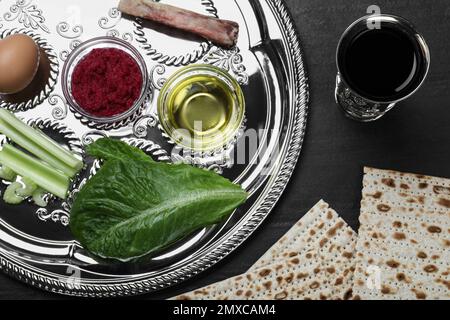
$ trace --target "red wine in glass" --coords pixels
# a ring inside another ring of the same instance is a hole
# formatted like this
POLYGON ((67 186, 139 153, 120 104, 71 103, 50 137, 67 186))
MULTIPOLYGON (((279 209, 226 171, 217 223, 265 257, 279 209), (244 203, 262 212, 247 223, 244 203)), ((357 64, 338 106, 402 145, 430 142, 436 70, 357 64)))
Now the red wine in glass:
POLYGON ((417 33, 412 25, 403 18, 387 15, 380 15, 361 18, 349 27, 339 43, 337 55, 338 74, 336 94, 337 103, 343 108, 348 117, 361 121, 371 121, 379 119, 397 103, 411 96, 421 85, 425 79, 429 69, 430 59, 429 50, 422 36, 417 33))

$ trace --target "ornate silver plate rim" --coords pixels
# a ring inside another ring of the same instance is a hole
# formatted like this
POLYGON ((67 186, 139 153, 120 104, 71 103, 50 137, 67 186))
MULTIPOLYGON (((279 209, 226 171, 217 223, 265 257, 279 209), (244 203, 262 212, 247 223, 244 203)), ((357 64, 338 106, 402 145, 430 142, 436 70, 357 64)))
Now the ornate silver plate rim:
MULTIPOLYGON (((253 204, 247 215, 224 235, 205 250, 197 254, 196 258, 184 263, 178 270, 173 268, 161 275, 155 276, 144 274, 133 277, 98 281, 94 280, 84 279, 75 286, 59 275, 45 271, 25 262, 26 258, 18 258, 0 246, 0 269, 14 278, 33 286, 51 292, 73 296, 102 298, 107 297, 128 296, 148 293, 163 289, 180 283, 189 279, 208 269, 226 257, 238 247, 260 226, 270 213, 286 188, 298 161, 305 135, 309 100, 309 88, 299 36, 291 15, 285 4, 284 0, 266 0, 278 23, 282 27, 283 40, 287 48, 286 56, 289 61, 289 73, 293 78, 289 80, 291 87, 291 103, 289 107, 293 113, 289 120, 286 137, 287 145, 283 147, 280 161, 273 170, 274 174, 269 180, 257 202, 253 204)), ((74 250, 77 243, 73 243, 74 250)))

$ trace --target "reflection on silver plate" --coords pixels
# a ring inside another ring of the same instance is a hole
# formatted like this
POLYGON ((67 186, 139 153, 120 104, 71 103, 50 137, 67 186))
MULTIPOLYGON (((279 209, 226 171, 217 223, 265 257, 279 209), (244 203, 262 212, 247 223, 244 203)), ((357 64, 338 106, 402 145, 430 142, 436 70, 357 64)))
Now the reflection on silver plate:
MULTIPOLYGON (((180 38, 177 34, 147 30, 143 23, 122 15, 116 10, 117 0, 85 1, 22 0, 0 0, 0 31, 16 28, 23 28, 43 35, 55 51, 62 66, 72 50, 85 40, 106 35, 119 37, 133 44, 145 57, 154 94, 138 119, 124 127, 93 129, 76 118, 63 98, 60 75, 53 93, 41 105, 17 114, 27 121, 38 118, 57 122, 74 132, 81 146, 85 146, 99 138, 109 136, 122 139, 141 148, 160 161, 185 161, 220 173, 244 187, 251 195, 249 201, 239 209, 223 224, 199 231, 155 257, 141 259, 133 263, 121 263, 100 259, 89 254, 73 238, 67 225, 70 220, 70 203, 54 203, 44 211, 38 212, 27 204, 15 207, 0 202, 0 269, 11 276, 36 287, 56 293, 90 297, 107 297, 143 294, 178 284, 204 271, 226 257, 247 239, 269 214, 285 189, 299 157, 306 127, 308 96, 308 89, 300 44, 294 23, 282 0, 160 0, 170 4, 178 4, 199 12, 216 15, 221 18, 237 21, 242 26, 237 49, 224 50, 197 39, 180 38), (155 102, 165 80, 182 65, 194 62, 213 64, 230 72, 242 86, 246 100, 247 110, 245 127, 246 131, 239 135, 235 146, 228 148, 222 153, 185 155, 160 132, 155 102), (247 133, 252 131, 258 134, 258 146, 242 161, 235 161, 234 150, 246 145, 247 133), (143 26, 144 37, 137 32, 136 26, 143 26), (206 50, 197 55, 196 50, 200 47, 206 50), (149 55, 149 47, 158 51, 149 55)), ((77 190, 100 164, 94 160, 85 157, 87 167, 80 176, 77 190)))

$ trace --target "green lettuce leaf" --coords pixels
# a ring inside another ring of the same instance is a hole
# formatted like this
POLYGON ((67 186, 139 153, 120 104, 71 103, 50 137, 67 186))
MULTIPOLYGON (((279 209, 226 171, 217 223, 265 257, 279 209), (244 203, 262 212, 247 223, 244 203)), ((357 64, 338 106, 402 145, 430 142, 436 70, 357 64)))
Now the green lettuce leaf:
POLYGON ((87 146, 86 150, 88 154, 99 159, 108 160, 121 160, 128 161, 132 160, 145 161, 149 161, 153 162, 152 158, 150 157, 144 152, 138 148, 131 146, 124 142, 119 140, 107 138, 102 138, 87 146))
MULTIPOLYGON (((77 196, 72 209, 70 226, 73 233, 86 249, 98 256, 126 261, 149 254, 153 254, 167 247, 197 230, 224 221, 237 207, 245 202, 248 196, 241 187, 216 174, 187 165, 174 165, 138 160, 137 154, 131 154, 132 161, 114 160, 107 161, 101 169, 85 186, 77 196)), ((118 154, 127 154, 120 145, 117 154, 95 151, 98 150, 91 147, 89 151, 108 159, 116 158, 118 154)))

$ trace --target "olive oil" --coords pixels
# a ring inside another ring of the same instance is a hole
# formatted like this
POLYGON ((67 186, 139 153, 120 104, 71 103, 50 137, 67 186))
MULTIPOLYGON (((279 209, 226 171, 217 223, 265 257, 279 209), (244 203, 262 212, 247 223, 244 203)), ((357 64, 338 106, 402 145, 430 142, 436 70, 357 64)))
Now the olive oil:
MULTIPOLYGON (((163 126, 176 141, 186 147, 197 150, 204 150, 223 146, 234 136, 242 123, 244 102, 241 90, 237 83, 230 78, 228 78, 216 73, 222 70, 213 69, 215 73, 207 72, 196 72, 183 77, 178 81, 172 80, 168 87, 162 90, 163 100, 160 104, 160 117, 163 112, 164 116, 163 126)), ((208 70, 212 69, 208 66, 208 70)))
POLYGON ((186 129, 193 135, 207 136, 226 129, 227 126, 233 116, 233 112, 235 108, 233 99, 227 87, 219 80, 215 78, 203 76, 189 78, 180 83, 173 93, 169 105, 173 126, 178 129, 186 129))

